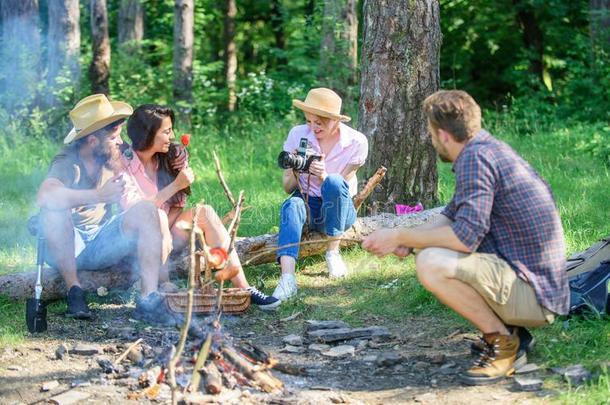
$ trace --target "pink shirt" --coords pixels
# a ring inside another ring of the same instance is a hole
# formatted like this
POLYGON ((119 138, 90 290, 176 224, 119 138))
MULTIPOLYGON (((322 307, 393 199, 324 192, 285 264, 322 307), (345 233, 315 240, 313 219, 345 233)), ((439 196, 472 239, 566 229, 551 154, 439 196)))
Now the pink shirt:
MULTIPOLYGON (((126 182, 125 186, 125 190, 120 203, 122 208, 125 210, 142 200, 147 200, 154 201, 158 192, 156 170, 153 178, 149 177, 145 170, 144 166, 136 153, 132 151, 127 157, 125 153, 121 156, 122 162, 126 170, 123 178, 126 182)), ((166 201, 161 208, 169 214, 169 206, 166 201)))
MULTIPOLYGON (((368 153, 368 140, 363 134, 342 123, 339 124, 340 135, 340 139, 330 152, 325 158, 326 170, 328 174, 340 174, 349 165, 356 165, 360 166, 365 163, 368 153)), ((321 148, 314 134, 310 129, 308 125, 300 125, 292 128, 289 133, 283 147, 284 151, 293 153, 298 147, 301 138, 307 138, 310 148, 321 154, 321 148)), ((308 174, 304 173, 299 176, 299 182, 302 190, 312 196, 321 197, 320 186, 321 188, 321 182, 319 178, 315 176, 310 176, 309 187, 309 192, 306 191, 308 174)), ((350 193, 353 197, 357 192, 357 177, 354 175, 348 182, 350 193)))

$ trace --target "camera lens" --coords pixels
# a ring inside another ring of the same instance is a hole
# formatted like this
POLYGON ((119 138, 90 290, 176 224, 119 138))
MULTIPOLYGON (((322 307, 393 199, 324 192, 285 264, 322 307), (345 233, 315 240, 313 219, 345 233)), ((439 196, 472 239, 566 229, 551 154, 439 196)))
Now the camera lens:
POLYGON ((306 164, 306 160, 303 156, 293 154, 282 150, 278 157, 278 166, 284 169, 288 169, 292 168, 298 170, 302 170, 306 164))

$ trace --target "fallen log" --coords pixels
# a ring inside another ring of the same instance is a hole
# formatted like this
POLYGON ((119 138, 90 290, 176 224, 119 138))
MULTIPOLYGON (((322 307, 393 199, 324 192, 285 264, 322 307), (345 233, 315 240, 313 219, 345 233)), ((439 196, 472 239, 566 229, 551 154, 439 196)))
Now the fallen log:
MULTIPOLYGON (((358 244, 358 240, 380 228, 413 227, 427 223, 441 212, 442 207, 402 216, 385 213, 373 216, 357 218, 355 223, 343 236, 346 240, 341 242, 341 247, 350 247, 358 244)), ((108 289, 128 289, 138 278, 137 273, 130 270, 131 266, 123 263, 108 269, 97 271, 79 271, 79 278, 84 289, 90 292, 94 292, 102 285, 108 289)), ((242 263, 253 265, 275 262, 275 252, 270 249, 277 246, 277 234, 266 234, 258 236, 241 238, 236 239, 235 248, 242 263), (269 252, 261 256, 260 252, 269 252)), ((36 271, 32 270, 27 272, 7 274, 0 277, 0 294, 11 298, 20 299, 33 297, 36 278, 36 271)), ((61 276, 55 269, 45 268, 43 275, 43 300, 50 300, 63 298, 66 293, 65 284, 61 276)), ((315 243, 302 246, 300 250, 300 257, 312 256, 323 253, 326 248, 326 243, 315 243)), ((326 237, 319 233, 311 232, 303 236, 303 241, 322 240, 326 237)), ((178 261, 174 269, 179 273, 183 273, 185 265, 178 261)))

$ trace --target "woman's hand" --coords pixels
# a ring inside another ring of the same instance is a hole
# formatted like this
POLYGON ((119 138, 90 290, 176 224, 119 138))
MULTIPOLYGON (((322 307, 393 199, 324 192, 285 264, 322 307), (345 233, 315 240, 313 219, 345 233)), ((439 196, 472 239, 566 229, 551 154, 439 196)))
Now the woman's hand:
POLYGON ((322 156, 320 160, 314 160, 310 165, 309 169, 309 173, 321 179, 321 181, 324 181, 328 175, 326 171, 325 162, 324 163, 325 157, 324 153, 322 156))
POLYGON ((193 183, 195 178, 192 168, 186 167, 179 172, 174 182, 178 190, 181 190, 188 187, 193 183))
POLYGON ((170 164, 172 169, 178 171, 184 169, 188 164, 188 153, 186 149, 183 145, 179 145, 175 144, 177 145, 173 145, 173 151, 169 151, 174 155, 171 157, 170 164))

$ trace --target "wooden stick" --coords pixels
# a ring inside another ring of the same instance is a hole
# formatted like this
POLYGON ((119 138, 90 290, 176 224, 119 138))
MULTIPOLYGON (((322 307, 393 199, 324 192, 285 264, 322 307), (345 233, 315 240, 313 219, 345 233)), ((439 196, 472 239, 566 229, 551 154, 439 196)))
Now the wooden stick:
POLYGON ((192 230, 190 236, 191 260, 191 264, 189 271, 187 297, 187 310, 185 315, 185 319, 180 331, 180 337, 176 351, 169 361, 168 367, 172 397, 172 404, 177 405, 178 401, 178 389, 175 376, 175 368, 183 352, 190 324, 193 310, 195 279, 195 269, 196 261, 195 257, 196 241, 196 229, 201 206, 197 205, 194 212, 192 230))
POLYGON ((133 349, 140 343, 144 340, 140 338, 137 340, 132 344, 115 360, 114 365, 116 368, 120 363, 131 351, 133 349))
POLYGON ((366 184, 360 192, 355 196, 353 200, 354 206, 357 211, 362 204, 369 195, 374 191, 375 187, 379 184, 386 174, 387 170, 384 166, 380 166, 372 177, 368 180, 366 184))
POLYGON ((199 350, 198 354, 191 378, 190 388, 191 392, 195 392, 199 390, 201 375, 199 371, 204 365, 208 357, 210 350, 212 338, 212 333, 208 333, 205 341, 199 350))
POLYGON ((217 367, 214 362, 210 362, 207 366, 200 370, 205 374, 205 387, 206 391, 210 394, 216 395, 221 392, 223 387, 221 375, 217 367))
POLYGON ((213 156, 215 164, 216 169, 216 173, 222 186, 225 193, 229 201, 232 205, 234 207, 236 206, 236 202, 234 197, 229 188, 224 178, 224 176, 222 172, 220 164, 219 159, 215 151, 213 151, 213 156))
POLYGON ((243 204, 244 200, 244 190, 240 190, 238 202, 235 208, 236 210, 236 214, 234 219, 230 225, 228 229, 229 234, 230 238, 230 243, 229 248, 227 254, 230 255, 234 248, 235 244, 235 240, 240 223, 241 217, 241 208, 243 204))
POLYGON ((222 352, 223 357, 237 368, 245 376, 253 381, 257 385, 266 392, 270 393, 280 389, 283 387, 283 383, 272 375, 263 371, 259 371, 246 360, 233 350, 227 347, 223 347, 222 352))

